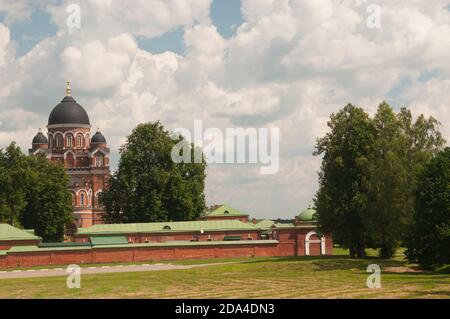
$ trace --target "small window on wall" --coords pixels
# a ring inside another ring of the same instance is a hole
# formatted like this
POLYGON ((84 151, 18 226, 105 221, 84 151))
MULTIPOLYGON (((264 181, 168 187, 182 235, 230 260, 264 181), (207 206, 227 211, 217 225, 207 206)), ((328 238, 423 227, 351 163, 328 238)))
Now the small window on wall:
POLYGON ((98 167, 102 167, 103 165, 103 156, 99 155, 95 156, 95 166, 98 167))
POLYGON ((96 206, 100 206, 100 205, 102 201, 102 192, 99 192, 99 194, 98 192, 96 196, 95 194, 95 204, 96 206))
POLYGON ((50 135, 49 138, 49 148, 52 149, 53 147, 53 136, 50 135))
POLYGON ((80 206, 84 207, 85 205, 86 197, 85 199, 85 194, 83 193, 81 193, 80 198, 80 206))
POLYGON ((66 139, 66 143, 67 147, 71 147, 69 148, 73 147, 73 139, 72 135, 68 135, 66 139))
POLYGON ((77 136, 77 146, 78 148, 82 148, 83 144, 83 137, 81 134, 77 136))
POLYGON ((61 135, 57 135, 56 138, 56 147, 61 148, 63 145, 63 139, 61 135))

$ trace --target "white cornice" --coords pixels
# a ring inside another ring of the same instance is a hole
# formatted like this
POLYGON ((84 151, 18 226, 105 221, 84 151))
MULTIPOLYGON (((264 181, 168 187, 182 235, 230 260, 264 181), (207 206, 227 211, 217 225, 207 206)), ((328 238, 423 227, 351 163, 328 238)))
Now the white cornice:
POLYGON ((73 123, 65 123, 63 124, 54 124, 45 126, 49 129, 60 128, 89 128, 89 130, 92 126, 87 124, 73 123))

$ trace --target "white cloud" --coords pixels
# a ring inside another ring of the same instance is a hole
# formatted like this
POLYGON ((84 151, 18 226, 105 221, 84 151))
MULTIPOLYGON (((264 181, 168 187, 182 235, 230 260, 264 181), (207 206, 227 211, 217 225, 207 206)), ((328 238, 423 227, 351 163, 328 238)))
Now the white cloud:
POLYGON ((373 113, 379 102, 389 97, 393 89, 408 78, 410 84, 397 92, 395 98, 408 104, 416 115, 420 112, 437 117, 444 125, 443 132, 450 140, 449 86, 450 65, 448 61, 450 24, 446 1, 376 1, 382 6, 381 29, 368 29, 366 23, 368 2, 359 4, 352 0, 295 1, 243 0, 242 10, 245 21, 231 38, 225 40, 211 23, 209 15, 210 1, 135 1, 132 6, 126 1, 82 1, 82 29, 67 31, 65 24, 67 2, 47 6, 60 29, 57 35, 42 41, 26 55, 15 59, 9 52, 9 30, 0 24, 0 109, 0 121, 12 123, 11 116, 33 119, 8 128, 0 126, 0 144, 17 137, 27 147, 37 127, 43 125, 51 109, 63 95, 65 79, 71 79, 75 98, 88 110, 93 125, 101 127, 116 157, 118 147, 138 122, 160 120, 169 129, 180 127, 192 128, 194 119, 203 119, 204 127, 267 126, 281 129, 280 170, 276 175, 261 176, 258 167, 214 165, 208 169, 207 202, 226 202, 261 217, 292 216, 310 202, 315 192, 320 159, 312 156, 315 138, 324 134, 329 116, 348 102, 363 106, 373 113), (135 36, 155 37, 180 27, 184 28, 186 52, 183 56, 170 52, 156 55, 138 48, 135 36), (419 78, 425 72, 432 72, 432 78, 424 80, 419 78))
MULTIPOLYGON (((130 34, 147 37, 154 37, 159 36, 178 27, 192 25, 197 22, 209 22, 209 9, 211 0, 185 0, 181 1, 173 0, 135 0, 131 2, 127 0, 86 0, 79 2, 81 10, 81 26, 80 33, 84 33, 84 36, 89 37, 89 33, 94 32, 91 37, 95 38, 99 36, 112 35, 126 31, 130 34)), ((60 29, 66 29, 66 20, 68 16, 66 9, 68 5, 74 2, 73 0, 65 0, 61 4, 48 6, 51 12, 54 20, 60 29)))
POLYGON ((5 16, 5 23, 9 25, 15 22, 25 20, 30 18, 33 10, 37 3, 40 3, 40 0, 36 1, 37 0, 16 0, 12 1, 8 0, 0 0, 0 13, 3 13, 5 16))
POLYGON ((129 35, 121 34, 123 35, 111 38, 105 44, 97 40, 88 42, 80 47, 72 46, 66 47, 62 53, 61 58, 65 73, 68 78, 77 83, 80 89, 93 92, 107 88, 116 86, 126 79, 126 75, 137 50, 137 46, 133 39, 129 35))

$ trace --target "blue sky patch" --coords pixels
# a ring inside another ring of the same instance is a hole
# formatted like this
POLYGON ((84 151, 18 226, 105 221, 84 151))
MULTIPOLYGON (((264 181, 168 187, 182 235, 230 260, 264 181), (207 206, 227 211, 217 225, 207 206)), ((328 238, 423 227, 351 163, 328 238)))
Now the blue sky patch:
POLYGON ((41 10, 35 10, 29 20, 20 21, 13 23, 10 27, 11 39, 17 43, 17 48, 16 55, 20 56, 24 55, 32 49, 36 44, 45 39, 56 34, 57 32, 57 27, 52 23, 50 14, 41 10))
POLYGON ((138 46, 142 49, 150 52, 156 54, 162 53, 167 51, 171 51, 181 55, 183 55, 185 50, 184 39, 183 40, 184 31, 181 27, 171 32, 167 32, 161 36, 155 38, 137 37, 138 46))
POLYGON ((211 6, 210 11, 210 16, 219 33, 225 38, 229 38, 236 34, 237 27, 239 27, 244 22, 241 12, 241 0, 214 0, 211 6))

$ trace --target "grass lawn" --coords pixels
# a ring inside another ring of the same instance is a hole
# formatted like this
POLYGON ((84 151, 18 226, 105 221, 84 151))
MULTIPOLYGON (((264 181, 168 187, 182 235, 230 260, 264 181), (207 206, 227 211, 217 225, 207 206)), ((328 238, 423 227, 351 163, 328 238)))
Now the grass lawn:
MULTIPOLYGON (((225 265, 214 265, 203 268, 149 272, 90 275, 82 276, 81 289, 66 289, 66 277, 58 277, 0 280, 0 298, 450 298, 450 275, 421 272, 412 272, 407 263, 400 254, 390 260, 383 260, 372 257, 361 260, 352 260, 342 254, 346 252, 337 249, 334 253, 341 254, 331 257, 248 258, 242 259, 187 261, 173 263, 192 264, 231 261, 239 262, 225 265), (367 275, 366 266, 372 263, 380 264, 382 270, 381 289, 367 289, 366 284, 367 275)), ((374 252, 367 254, 374 256, 374 252)))

